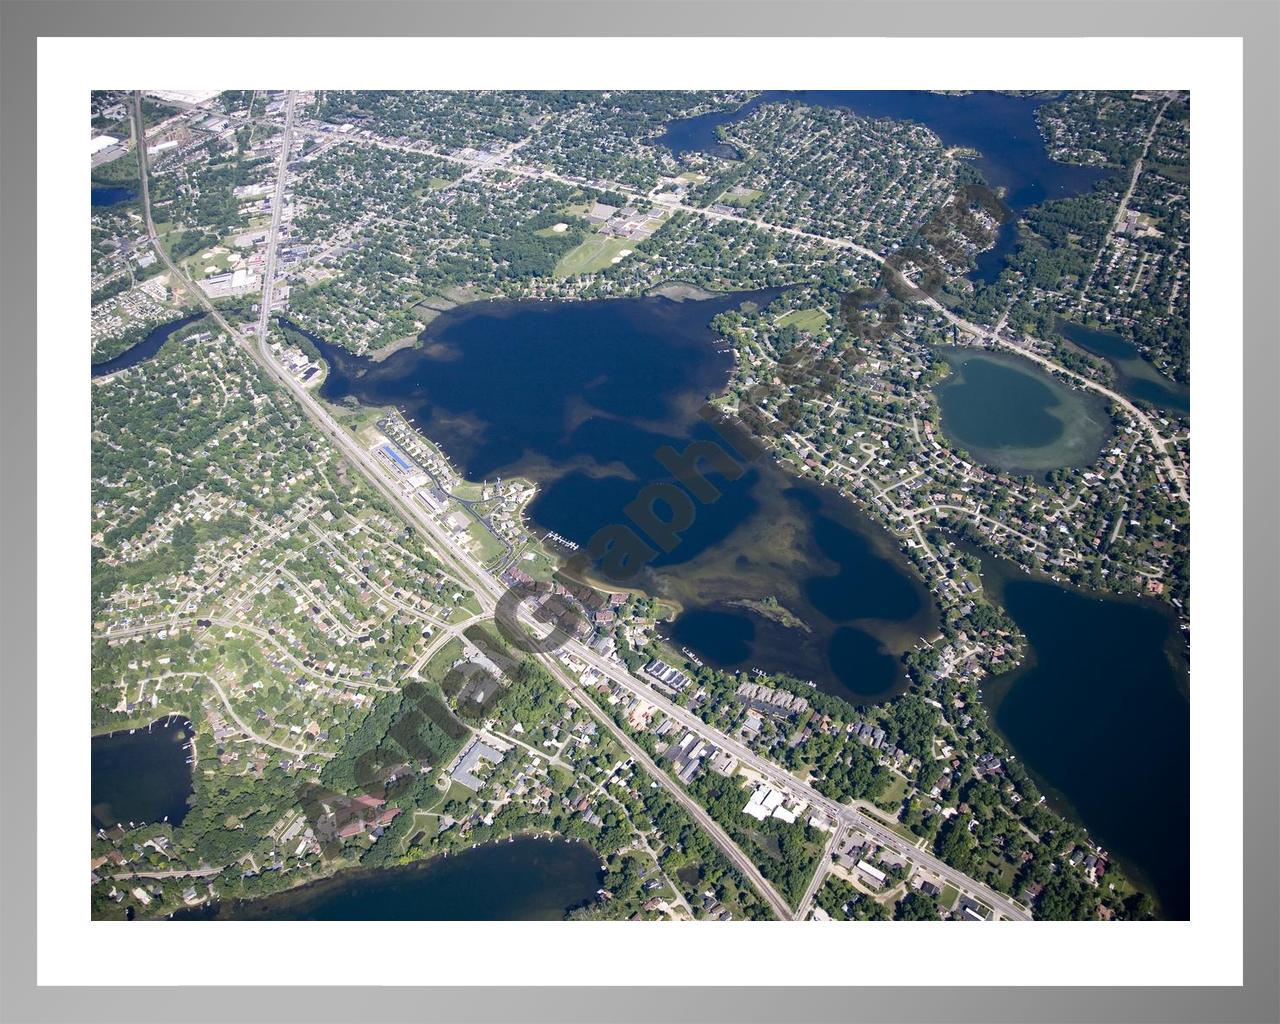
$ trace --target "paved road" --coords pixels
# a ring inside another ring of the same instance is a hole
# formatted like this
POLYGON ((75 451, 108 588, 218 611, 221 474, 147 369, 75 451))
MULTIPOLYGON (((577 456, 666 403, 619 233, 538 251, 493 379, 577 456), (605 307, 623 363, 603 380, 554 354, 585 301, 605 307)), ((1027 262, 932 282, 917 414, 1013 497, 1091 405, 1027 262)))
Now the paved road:
MULTIPOLYGON (((1146 432, 1171 484, 1183 502, 1190 503, 1184 471, 1174 461, 1168 450, 1169 441, 1161 434, 1149 417, 1127 398, 1103 384, 1075 372, 1032 350, 1033 339, 1027 336, 1006 336, 1004 316, 994 328, 987 328, 960 317, 931 296, 922 296, 921 301, 932 308, 960 330, 1029 359, 1049 370, 1067 376, 1082 386, 1100 394, 1125 410, 1146 432)), ((672 207, 714 219, 741 221, 757 227, 853 251, 883 266, 889 265, 885 257, 848 239, 824 236, 770 224, 760 219, 703 210, 677 203, 672 207)))
MULTIPOLYGON (((1006 337, 1005 317, 992 329, 962 319, 930 296, 921 300, 933 308, 958 328, 974 336, 1033 360, 1050 370, 1065 375, 1081 385, 1102 395, 1126 410, 1147 434, 1155 450, 1158 463, 1183 502, 1189 503, 1187 475, 1169 453, 1168 443, 1147 415, 1126 398, 1105 385, 1070 370, 1032 350, 1035 339, 1028 336, 1006 337)), ((716 221, 733 221, 747 224, 761 230, 784 234, 833 248, 854 252, 882 266, 888 265, 885 256, 848 238, 822 235, 771 223, 761 218, 691 206, 675 200, 658 201, 616 183, 605 182, 606 186, 624 195, 631 203, 646 203, 671 212, 678 211, 716 221)), ((350 141, 389 149, 428 154, 468 165, 470 169, 460 180, 473 180, 491 166, 490 162, 468 161, 428 147, 407 147, 377 139, 350 139, 350 141)), ((526 177, 552 180, 576 187, 586 184, 585 179, 563 175, 539 166, 513 163, 501 168, 508 173, 526 177)), ((1137 169, 1116 215, 1116 221, 1122 216, 1137 177, 1137 169)), ((1148 147, 1159 120, 1158 115, 1147 137, 1148 147)), ((509 156, 519 149, 518 145, 508 149, 509 156)))
MULTIPOLYGON (((388 500, 433 540, 441 561, 473 589, 484 610, 490 613, 506 589, 455 542, 447 532, 385 476, 382 468, 300 383, 273 359, 267 341, 268 318, 288 153, 292 140, 295 97, 289 92, 273 202, 272 226, 269 233, 262 309, 257 332, 257 346, 244 346, 251 356, 295 398, 309 419, 388 500)), ((890 849, 901 852, 1012 919, 1030 919, 1023 908, 935 858, 915 849, 900 837, 847 806, 833 802, 777 766, 668 701, 617 664, 604 661, 583 645, 569 640, 564 649, 652 703, 659 704, 686 727, 733 754, 775 784, 809 800, 814 807, 824 810, 833 821, 856 827, 890 849)), ((781 919, 792 919, 790 908, 718 824, 583 692, 554 657, 542 656, 544 665, 651 775, 670 792, 762 894, 781 919)), ((187 288, 228 335, 243 343, 243 338, 173 264, 158 242, 154 247, 178 283, 187 288)), ((140 154, 143 205, 149 237, 155 242, 144 153, 140 154)), ((140 98, 135 94, 136 117, 142 125, 140 98)), ((847 247, 870 252, 845 241, 847 247)))
MULTIPOLYGON (((257 354, 261 363, 294 394, 308 416, 375 485, 433 539, 458 576, 471 585, 485 610, 490 612, 505 590, 450 537, 431 517, 385 478, 376 461, 339 426, 302 385, 274 361, 267 340, 279 222, 295 108, 295 95, 288 93, 285 125, 273 201, 273 218, 267 241, 266 275, 258 334, 257 354)), ((672 780, 578 688, 557 660, 545 656, 542 660, 552 674, 575 694, 581 703, 655 779, 669 791, 761 893, 781 919, 791 919, 790 908, 720 826, 672 780)))
MULTIPOLYGON (((245 345, 246 351, 295 397, 308 417, 367 478, 376 488, 436 542, 441 560, 476 591, 489 612, 502 592, 500 585, 470 560, 469 556, 422 510, 385 479, 376 463, 285 369, 273 359, 267 340, 282 199, 293 125, 295 98, 291 92, 287 99, 285 127, 273 198, 273 216, 269 233, 263 292, 256 347, 245 345)), ((658 782, 668 790, 764 897, 780 919, 791 919, 791 910, 750 860, 715 822, 606 716, 580 691, 576 691, 583 705, 658 782)), ((141 154, 142 199, 148 234, 176 284, 185 288, 229 336, 244 344, 244 339, 172 262, 156 238, 149 200, 145 155, 141 154)), ((561 683, 568 679, 559 663, 546 657, 546 665, 561 683)), ((135 93, 135 116, 142 125, 140 101, 135 93)))
POLYGON ((272 218, 269 230, 258 331, 259 348, 264 354, 269 352, 268 345, 270 316, 274 290, 275 266, 277 256, 279 228, 282 216, 284 184, 291 145, 296 99, 295 92, 287 92, 285 122, 277 168, 276 181, 272 203, 272 218))
MULTIPOLYGON (((570 640, 563 649, 664 711, 692 731, 730 753, 776 785, 801 796, 834 820, 859 829, 885 846, 933 870, 961 890, 972 894, 1007 918, 1025 920, 1031 916, 1024 908, 930 855, 918 850, 898 835, 852 808, 828 799, 787 772, 658 694, 653 688, 632 676, 622 665, 600 657, 584 645, 570 640)), ((381 467, 284 371, 276 367, 274 371, 309 409, 314 408, 317 423, 381 490, 435 541, 439 555, 475 592, 483 608, 490 613, 505 590, 501 583, 488 574, 430 517, 384 478, 381 467)), ((581 691, 557 660, 544 656, 543 663, 618 740, 627 752, 647 768, 715 839, 730 859, 749 875, 784 919, 793 916, 781 901, 750 862, 697 803, 646 755, 609 717, 597 714, 594 702, 581 691)))
POLYGON ((572 653, 632 693, 655 705, 686 728, 731 754, 774 786, 804 799, 834 822, 845 828, 854 828, 872 837, 879 844, 939 875, 964 892, 970 893, 1005 917, 1016 920, 1030 920, 1030 913, 1019 904, 915 846, 909 841, 857 809, 830 799, 777 764, 757 754, 744 744, 710 726, 692 713, 669 700, 655 689, 630 674, 622 665, 610 661, 579 645, 572 653))
MULTIPOLYGON (((1005 337, 1005 317, 993 328, 986 328, 963 319, 929 296, 922 300, 940 313, 951 323, 970 334, 1031 359, 1050 370, 1066 375, 1082 386, 1099 393, 1124 409, 1137 421, 1149 437, 1170 483, 1184 502, 1189 502, 1186 474, 1169 453, 1167 441, 1147 416, 1126 398, 1103 384, 1070 370, 1030 349, 1034 340, 1026 336, 1005 337)), ((622 186, 615 186, 629 201, 650 203, 658 208, 700 216, 713 221, 725 220, 748 224, 758 229, 787 235, 830 247, 854 252, 882 266, 888 263, 883 255, 848 238, 827 236, 770 223, 761 218, 691 206, 677 201, 662 202, 637 194, 622 186)), ((503 168, 507 172, 527 177, 551 179, 577 187, 584 181, 538 167, 514 164, 503 168)), ((1117 211, 1115 221, 1122 217, 1133 189, 1141 163, 1140 159, 1129 187, 1117 211)), ((1158 115, 1147 136, 1143 152, 1144 158, 1159 121, 1158 115)), ((405 148, 379 142, 389 148, 405 148)), ((476 166, 468 177, 483 168, 476 166)))
MULTIPOLYGON (((1173 486, 1184 503, 1190 503, 1184 471, 1174 461, 1168 450, 1169 441, 1161 434, 1149 417, 1127 398, 1103 384, 1067 368, 1032 350, 1033 339, 1027 336, 1007 337, 1004 316, 994 328, 986 328, 960 317, 931 296, 923 296, 921 300, 959 329, 1036 362, 1048 370, 1067 376, 1082 386, 1102 395, 1125 410, 1146 432, 1167 475, 1167 482, 1173 486)), ((835 247, 849 249, 884 266, 889 265, 883 256, 848 239, 833 238, 769 224, 757 218, 753 219, 731 214, 712 213, 676 203, 683 210, 721 219, 742 221, 766 230, 778 231, 835 247)))
POLYGON ((708 833, 726 856, 762 895, 780 920, 793 920, 791 908, 777 891, 763 876, 756 865, 737 845, 708 813, 686 793, 682 786, 656 764, 648 754, 608 716, 598 711, 593 699, 578 686, 560 664, 552 659, 543 659, 552 673, 587 711, 591 713, 610 733, 631 758, 644 767, 648 772, 690 815, 701 828, 708 833))
MULTIPOLYGON (((569 641, 565 649, 609 677, 660 706, 688 728, 731 753, 775 783, 805 797, 835 820, 856 827, 886 846, 915 860, 993 907, 1004 916, 1015 919, 1030 919, 1025 909, 928 854, 923 854, 896 834, 854 810, 831 801, 786 772, 657 694, 652 688, 632 677, 622 666, 602 659, 583 645, 569 641)), ((292 377, 275 367, 275 374, 293 391, 313 419, 383 491, 433 538, 456 572, 473 588, 486 611, 490 611, 505 589, 452 540, 450 536, 425 513, 386 482, 381 469, 292 377)), ((714 838, 734 863, 750 877, 782 917, 790 918, 790 911, 776 894, 751 863, 703 810, 610 719, 597 715, 628 753, 648 768, 714 838)), ((595 704, 573 683, 558 661, 544 657, 544 663, 560 681, 579 697, 587 710, 594 712, 595 704)), ((272 365, 269 351, 260 343, 263 358, 272 365)))
POLYGON ((831 833, 829 839, 824 845, 820 859, 813 876, 796 910, 797 919, 804 920, 808 915, 817 893, 826 879, 831 862, 831 854, 842 837, 844 830, 843 826, 837 826, 831 833))
POLYGON ((1124 396, 1103 385, 1061 365, 1031 349, 1029 339, 1012 340, 960 318, 930 296, 923 300, 942 313, 947 320, 957 327, 984 339, 1001 348, 1013 352, 1038 364, 1046 369, 1070 378, 1081 385, 1102 395, 1125 410, 1146 433, 1156 454, 1158 464, 1163 466, 1166 482, 1173 486, 1184 503, 1189 503, 1189 493, 1184 472, 1174 461, 1168 450, 1169 442, 1156 428, 1150 417, 1124 396))
POLYGON ((1164 114, 1172 99, 1167 97, 1160 107, 1145 137, 1142 151, 1136 162, 1126 190, 1112 220, 1111 228, 1104 237, 1085 280, 1086 284, 1090 284, 1105 252, 1108 242, 1118 229, 1126 211, 1141 172, 1155 134, 1164 114))
POLYGON ((159 871, 114 873, 110 877, 115 880, 142 879, 161 879, 183 877, 206 877, 218 875, 225 869, 221 867, 205 867, 193 869, 179 869, 159 871))

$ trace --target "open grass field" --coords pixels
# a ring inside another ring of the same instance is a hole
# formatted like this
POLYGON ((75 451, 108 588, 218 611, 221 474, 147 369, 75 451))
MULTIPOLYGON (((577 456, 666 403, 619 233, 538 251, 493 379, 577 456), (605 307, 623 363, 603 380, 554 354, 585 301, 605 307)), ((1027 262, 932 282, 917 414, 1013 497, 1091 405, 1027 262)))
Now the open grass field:
POLYGON ((424 678, 434 683, 438 686, 450 670, 455 661, 462 657, 465 653, 463 643, 459 638, 453 637, 447 641, 432 657, 421 672, 424 678))
POLYGON ((522 570, 536 580, 549 580, 559 565, 559 562, 551 556, 537 544, 532 543, 526 546, 516 564, 522 570), (534 557, 530 559, 523 557, 531 553, 534 557))
POLYGON ((615 258, 624 250, 634 249, 636 243, 628 239, 621 239, 593 234, 561 258, 554 270, 554 276, 563 278, 581 274, 594 273, 609 267, 615 258))
POLYGON ((426 194, 453 184, 451 179, 435 176, 431 176, 421 185, 413 190, 414 197, 421 197, 426 194))
POLYGON ((901 805, 906 795, 908 784, 906 779, 899 775, 894 774, 891 779, 890 784, 883 795, 876 802, 877 806, 886 811, 895 812, 901 805))
POLYGON ((180 265, 189 276, 198 281, 206 277, 233 269, 237 265, 230 258, 234 253, 226 245, 220 244, 208 249, 203 250, 183 260, 180 265))
POLYGON ((808 333, 815 333, 825 325, 827 318, 826 312, 818 308, 807 308, 790 311, 777 319, 777 326, 784 327, 792 324, 800 331, 808 333))
POLYGON ((501 555, 505 550, 501 542, 491 534, 485 526, 479 521, 473 521, 468 528, 468 532, 476 544, 475 551, 482 562, 487 563, 501 555))
POLYGON ((393 407, 362 406, 354 410, 345 406, 326 403, 326 407, 333 417, 349 429, 367 447, 380 440, 381 434, 376 428, 377 421, 393 411, 393 407))
POLYGON ((743 188, 740 192, 732 190, 725 192, 718 201, 727 205, 741 208, 745 208, 753 204, 763 194, 759 189, 743 188))
MULTIPOLYGON (((1002 887, 1008 889, 1012 887, 1017 871, 1017 867, 1002 856, 992 853, 983 860, 983 867, 999 875, 1002 887)), ((985 871, 977 877, 985 877, 985 871)))

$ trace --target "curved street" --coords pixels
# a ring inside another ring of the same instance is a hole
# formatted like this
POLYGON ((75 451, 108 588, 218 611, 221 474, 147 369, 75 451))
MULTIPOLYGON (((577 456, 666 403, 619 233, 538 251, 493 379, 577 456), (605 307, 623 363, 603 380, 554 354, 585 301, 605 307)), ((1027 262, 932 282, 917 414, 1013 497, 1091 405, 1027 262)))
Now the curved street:
MULTIPOLYGON (((420 506, 409 500, 385 475, 381 467, 293 376, 274 360, 267 342, 282 201, 293 130, 296 95, 287 93, 284 133, 272 199, 272 219, 268 236, 264 284, 255 346, 234 328, 174 264, 156 238, 149 199, 145 146, 139 146, 142 203, 149 239, 175 281, 195 297, 223 331, 240 343, 260 366, 295 398, 308 418, 367 479, 386 498, 431 539, 441 561, 473 590, 484 611, 490 615, 505 591, 503 584, 470 557, 420 506)), ((733 755, 775 785, 805 799, 841 826, 857 828, 884 846, 911 859, 991 907, 998 916, 1014 920, 1030 920, 1031 914, 1022 906, 919 849, 854 808, 823 797, 816 789, 674 704, 615 662, 606 661, 577 641, 567 641, 563 649, 659 708, 690 730, 733 755)), ((616 739, 623 748, 673 796, 762 895, 779 918, 788 921, 796 915, 722 828, 582 691, 553 656, 543 654, 538 659, 616 739)), ((883 263, 882 258, 850 242, 808 236, 857 250, 883 263)), ((140 94, 134 93, 135 114, 141 135, 142 118, 140 94)))

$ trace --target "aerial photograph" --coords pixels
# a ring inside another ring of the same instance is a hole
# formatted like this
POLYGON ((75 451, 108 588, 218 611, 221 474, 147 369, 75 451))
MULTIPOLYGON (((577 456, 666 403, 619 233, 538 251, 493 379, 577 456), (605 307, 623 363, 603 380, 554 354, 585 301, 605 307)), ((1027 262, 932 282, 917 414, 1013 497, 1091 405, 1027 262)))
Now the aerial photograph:
POLYGON ((91 92, 91 916, 93 920, 610 921, 1180 921, 1190 919, 1190 92, 1167 91, 290 91, 250 89, 91 92))

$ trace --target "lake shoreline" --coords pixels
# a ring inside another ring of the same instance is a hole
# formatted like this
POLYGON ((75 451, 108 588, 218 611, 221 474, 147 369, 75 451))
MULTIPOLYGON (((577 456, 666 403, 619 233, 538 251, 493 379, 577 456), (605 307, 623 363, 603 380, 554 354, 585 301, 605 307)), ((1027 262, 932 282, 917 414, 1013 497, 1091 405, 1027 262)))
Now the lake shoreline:
POLYGON ((403 349, 411 349, 420 346, 421 334, 411 334, 393 341, 386 345, 366 353, 366 358, 375 363, 383 362, 394 353, 403 349))
POLYGON ((676 302, 691 301, 703 301, 722 297, 731 293, 712 291, 686 282, 674 281, 660 284, 653 287, 644 292, 644 296, 666 298, 676 302))
POLYGON ((113 356, 90 363, 91 380, 100 381, 154 358, 165 346, 173 335, 202 320, 207 315, 201 311, 194 313, 186 313, 149 328, 143 337, 113 356))
POLYGON ((94 830, 113 828, 124 823, 180 826, 185 819, 195 794, 196 726, 184 713, 162 714, 145 724, 115 726, 109 731, 96 733, 91 738, 91 824, 94 830))
POLYGON ((1107 403, 1093 393, 1069 386, 1031 361, 1014 353, 973 346, 938 345, 932 349, 934 356, 945 363, 949 373, 931 388, 940 413, 940 430, 953 449, 967 453, 970 459, 1005 475, 1042 475, 1059 468, 1087 468, 1097 463, 1108 440, 1117 429, 1107 403))
POLYGON ((1160 414, 1181 418, 1190 416, 1190 388, 1167 374, 1141 353, 1135 344, 1104 324, 1091 324, 1055 317, 1054 334, 1070 349, 1103 361, 1115 378, 1111 385, 1129 400, 1154 409, 1160 414))
POLYGON ((1182 720, 1189 702, 1189 648, 1174 605, 1155 598, 1113 594, 1055 581, 1043 572, 1021 572, 1013 562, 962 540, 958 546, 980 558, 984 569, 983 586, 989 599, 1012 617, 1028 642, 1020 663, 1003 674, 984 678, 982 701, 995 732, 1012 753, 1020 758, 1053 811, 1085 828, 1138 887, 1152 894, 1168 918, 1181 919, 1186 916, 1189 872, 1181 844, 1190 840, 1182 791, 1190 756, 1181 749, 1190 728, 1182 720), (1128 724, 1140 710, 1146 731, 1142 745, 1127 743, 1128 724), (1080 645, 1074 635, 1087 631, 1092 643, 1080 645), (1110 795, 1119 786, 1128 799, 1110 795), (1140 635, 1147 635, 1147 643, 1134 645, 1140 635), (1164 643, 1153 642, 1163 629, 1164 643))
MULTIPOLYGON (((422 876, 438 871, 449 861, 449 867, 492 848, 504 853, 503 848, 528 844, 539 844, 551 848, 560 844, 585 850, 592 858, 598 876, 604 858, 587 843, 544 830, 511 832, 459 849, 443 849, 407 863, 367 866, 357 863, 340 866, 331 873, 310 876, 296 885, 259 896, 212 901, 170 914, 167 920, 195 918, 226 921, 274 919, 279 920, 528 920, 522 917, 434 917, 426 916, 347 918, 306 916, 328 897, 344 895, 354 889, 397 882, 423 881, 422 876), (260 913, 273 901, 284 908, 284 913, 276 915, 260 913), (290 909, 303 913, 290 915, 290 909)), ((564 907, 564 918, 576 907, 591 902, 595 889, 590 894, 564 907)))
MULTIPOLYGON (((716 434, 697 414, 709 395, 723 394, 731 381, 732 355, 710 325, 718 311, 773 299, 780 288, 719 294, 702 302, 649 295, 589 300, 499 300, 456 308, 436 319, 422 337, 423 349, 404 350, 379 365, 315 337, 315 344, 332 367, 319 396, 330 404, 393 405, 469 480, 522 477, 534 481, 537 493, 527 509, 527 524, 583 544, 603 525, 627 522, 624 506, 647 483, 667 475, 653 455, 665 443, 680 449, 697 439, 715 442, 716 434)), ((767 459, 753 461, 742 476, 727 481, 718 501, 703 504, 675 550, 658 554, 633 586, 683 612, 713 605, 745 622, 760 618, 740 608, 726 608, 723 598, 778 599, 813 631, 802 632, 770 619, 761 620, 760 651, 748 651, 744 665, 814 681, 857 707, 896 695, 907 689, 902 657, 921 635, 936 633, 938 611, 926 584, 913 570, 898 541, 854 502, 828 494, 816 483, 767 459), (848 610, 830 583, 851 574, 878 579, 896 594, 896 612, 873 602, 848 610), (822 591, 829 613, 804 596, 808 585, 822 591), (838 632, 841 645, 831 649, 828 641, 838 632)), ((627 581, 595 580, 605 590, 622 590, 627 581)))

